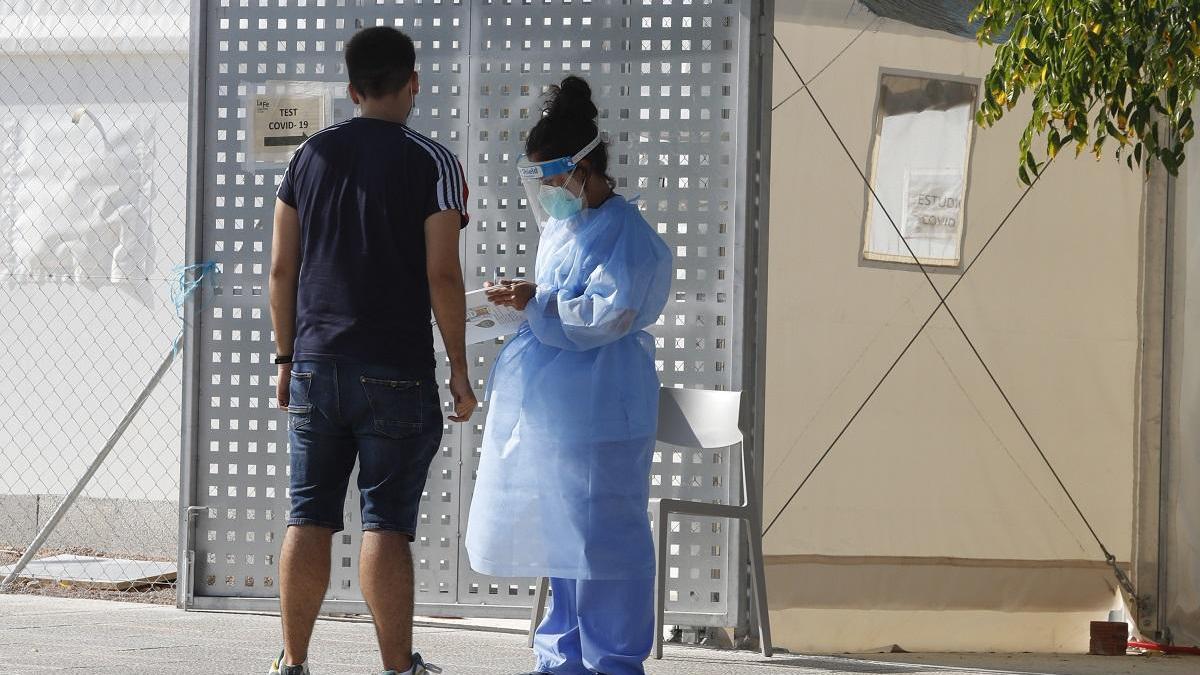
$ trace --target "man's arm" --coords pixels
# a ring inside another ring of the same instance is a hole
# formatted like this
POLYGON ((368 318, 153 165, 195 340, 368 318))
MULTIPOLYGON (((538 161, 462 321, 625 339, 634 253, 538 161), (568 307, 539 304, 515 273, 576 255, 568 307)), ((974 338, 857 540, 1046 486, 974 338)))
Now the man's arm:
MULTIPOLYGON (((270 271, 268 288, 272 322, 275 334, 276 354, 282 356, 293 356, 294 348, 297 294, 300 265, 300 226, 297 210, 277 198, 275 209, 270 271)), ((279 408, 286 408, 289 402, 291 364, 281 364, 278 368, 277 397, 279 408)))
POLYGON ((445 344, 451 367, 450 389, 455 401, 455 414, 449 418, 457 422, 466 422, 478 404, 469 379, 465 343, 466 308, 464 283, 459 258, 459 235, 462 222, 461 211, 451 209, 438 212, 428 217, 425 222, 427 258, 427 270, 432 308, 445 344))

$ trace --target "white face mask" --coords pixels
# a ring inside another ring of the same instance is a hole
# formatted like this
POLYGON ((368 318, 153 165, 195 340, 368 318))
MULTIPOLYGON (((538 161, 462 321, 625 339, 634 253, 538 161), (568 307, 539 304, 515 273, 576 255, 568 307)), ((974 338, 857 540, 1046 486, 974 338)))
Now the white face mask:
MULTIPOLYGON (((548 220, 560 220, 574 217, 588 208, 586 201, 586 180, 582 181, 578 195, 567 186, 579 164, 589 153, 601 144, 601 138, 598 134, 592 141, 573 155, 542 161, 531 161, 523 154, 517 161, 518 174, 526 194, 528 205, 540 229, 544 228, 548 220), (562 186, 547 184, 546 180, 566 174, 567 180, 562 186)), ((586 168, 583 173, 591 177, 586 168)))
POLYGON ((567 219, 581 212, 584 205, 584 191, 581 187, 580 195, 575 195, 566 187, 574 173, 573 169, 566 182, 561 186, 542 185, 538 194, 538 200, 542 207, 550 217, 561 220, 567 219))

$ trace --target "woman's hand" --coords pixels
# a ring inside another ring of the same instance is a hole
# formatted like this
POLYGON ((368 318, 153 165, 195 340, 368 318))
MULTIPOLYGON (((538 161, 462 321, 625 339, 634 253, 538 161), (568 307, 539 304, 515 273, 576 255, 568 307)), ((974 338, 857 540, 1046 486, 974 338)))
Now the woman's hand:
POLYGON ((537 285, 528 281, 502 279, 495 283, 487 282, 484 287, 488 289, 486 294, 489 301, 496 305, 514 308, 519 311, 523 311, 529 302, 537 292, 537 285))

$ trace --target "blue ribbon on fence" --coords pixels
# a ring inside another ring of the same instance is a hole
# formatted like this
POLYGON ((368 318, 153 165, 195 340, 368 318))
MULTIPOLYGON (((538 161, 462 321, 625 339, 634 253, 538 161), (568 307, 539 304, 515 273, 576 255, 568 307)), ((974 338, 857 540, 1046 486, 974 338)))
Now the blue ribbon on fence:
POLYGON ((217 262, 202 262, 197 264, 176 266, 172 271, 172 278, 170 290, 170 296, 181 325, 180 331, 174 342, 174 353, 178 352, 187 322, 184 316, 184 309, 188 300, 202 285, 205 279, 220 272, 217 262))

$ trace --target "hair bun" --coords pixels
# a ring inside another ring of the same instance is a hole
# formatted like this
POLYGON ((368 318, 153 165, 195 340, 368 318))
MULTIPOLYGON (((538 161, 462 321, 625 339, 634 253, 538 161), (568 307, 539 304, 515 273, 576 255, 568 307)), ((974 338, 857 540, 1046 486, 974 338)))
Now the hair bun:
POLYGON ((560 84, 551 88, 549 94, 545 110, 547 117, 562 119, 580 119, 595 120, 600 112, 591 99, 591 88, 584 79, 571 75, 562 80, 560 84))

